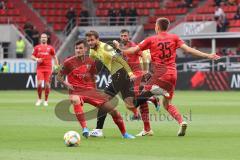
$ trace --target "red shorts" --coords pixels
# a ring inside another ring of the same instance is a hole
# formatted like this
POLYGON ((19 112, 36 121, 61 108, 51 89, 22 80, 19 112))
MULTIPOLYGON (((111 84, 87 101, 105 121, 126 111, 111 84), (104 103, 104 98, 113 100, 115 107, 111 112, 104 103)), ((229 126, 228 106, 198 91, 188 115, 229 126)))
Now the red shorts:
POLYGON ((174 94, 175 86, 176 86, 177 76, 176 72, 172 72, 170 73, 166 73, 163 75, 159 77, 159 75, 158 74, 154 74, 150 79, 145 85, 145 89, 148 90, 150 90, 153 85, 156 85, 163 89, 167 91, 170 95, 169 97, 165 97, 171 100, 174 94))
POLYGON ((99 91, 95 89, 77 89, 73 91, 69 91, 70 97, 75 95, 79 96, 80 100, 84 101, 83 102, 83 103, 87 103, 92 105, 96 107, 100 107, 101 106, 105 103, 109 101, 108 96, 106 94, 99 91))
POLYGON ((37 80, 44 80, 46 82, 50 82, 51 81, 52 71, 50 70, 37 70, 36 74, 37 72, 37 80))

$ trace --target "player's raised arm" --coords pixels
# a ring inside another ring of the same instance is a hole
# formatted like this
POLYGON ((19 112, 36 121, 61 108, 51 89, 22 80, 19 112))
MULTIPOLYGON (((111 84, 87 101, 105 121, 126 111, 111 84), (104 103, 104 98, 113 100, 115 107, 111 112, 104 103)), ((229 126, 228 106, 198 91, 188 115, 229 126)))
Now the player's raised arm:
POLYGON ((132 47, 130 47, 126 49, 124 49, 120 47, 120 43, 118 41, 114 40, 113 43, 117 49, 118 49, 125 54, 134 54, 139 51, 140 51, 140 48, 138 46, 132 47))
POLYGON ((181 45, 180 48, 184 50, 186 52, 194 56, 205 58, 213 60, 217 60, 221 57, 219 56, 215 53, 210 54, 202 52, 196 49, 192 48, 185 44, 181 45))

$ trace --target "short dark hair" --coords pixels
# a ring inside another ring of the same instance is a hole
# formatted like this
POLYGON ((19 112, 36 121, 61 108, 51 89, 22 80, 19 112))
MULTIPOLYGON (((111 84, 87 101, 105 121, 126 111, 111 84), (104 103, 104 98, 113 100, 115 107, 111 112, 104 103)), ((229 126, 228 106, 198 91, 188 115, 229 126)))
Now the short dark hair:
POLYGON ((86 44, 85 40, 80 39, 82 40, 77 40, 75 43, 75 47, 81 44, 84 44, 82 45, 86 46, 86 44))
POLYGON ((130 31, 126 29, 123 29, 119 32, 122 33, 128 33, 129 35, 130 31))
POLYGON ((99 37, 99 36, 98 32, 94 31, 95 30, 92 30, 88 31, 85 35, 86 37, 90 37, 93 36, 98 39, 99 37))
POLYGON ((158 26, 159 26, 162 31, 166 31, 168 28, 170 24, 170 22, 168 18, 162 17, 160 18, 158 18, 156 22, 158 26))

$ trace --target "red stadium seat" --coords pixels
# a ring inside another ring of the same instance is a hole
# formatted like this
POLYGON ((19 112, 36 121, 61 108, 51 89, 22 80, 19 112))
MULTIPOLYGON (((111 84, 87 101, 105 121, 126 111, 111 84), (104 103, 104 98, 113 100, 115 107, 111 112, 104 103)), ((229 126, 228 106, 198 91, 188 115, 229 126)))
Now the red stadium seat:
POLYGON ((14 8, 14 4, 10 2, 7 2, 6 4, 6 8, 9 9, 13 9, 14 8))
POLYGON ((7 10, 6 13, 8 16, 19 16, 20 15, 20 11, 17 9, 13 9, 11 10, 7 10))
POLYGON ((8 17, 0 17, 0 22, 1 24, 8 23, 8 17))
POLYGON ((229 23, 230 21, 229 26, 230 27, 240 27, 240 20, 230 20, 229 23))
POLYGON ((144 26, 144 30, 152 30, 156 27, 152 24, 145 24, 144 26))
POLYGON ((6 11, 2 9, 1 11, 0 9, 0 16, 2 16, 6 15, 6 11))
POLYGON ((148 9, 138 9, 137 12, 139 16, 149 16, 150 13, 148 9))
POLYGON ((65 24, 54 24, 53 27, 54 30, 57 31, 63 31, 65 27, 65 24))
POLYGON ((229 30, 227 31, 232 32, 240 32, 240 27, 232 27, 234 28, 229 28, 229 30))

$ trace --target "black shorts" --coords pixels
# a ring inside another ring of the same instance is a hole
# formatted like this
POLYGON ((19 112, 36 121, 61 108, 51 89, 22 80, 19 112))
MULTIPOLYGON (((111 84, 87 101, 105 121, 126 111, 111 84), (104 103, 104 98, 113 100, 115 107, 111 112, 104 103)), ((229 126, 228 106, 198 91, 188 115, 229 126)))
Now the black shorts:
POLYGON ((119 70, 114 74, 112 76, 112 80, 111 82, 107 84, 106 88, 104 90, 105 93, 113 97, 116 96, 120 91, 123 100, 127 98, 128 97, 134 97, 133 83, 128 75, 127 71, 123 68, 119 70))

